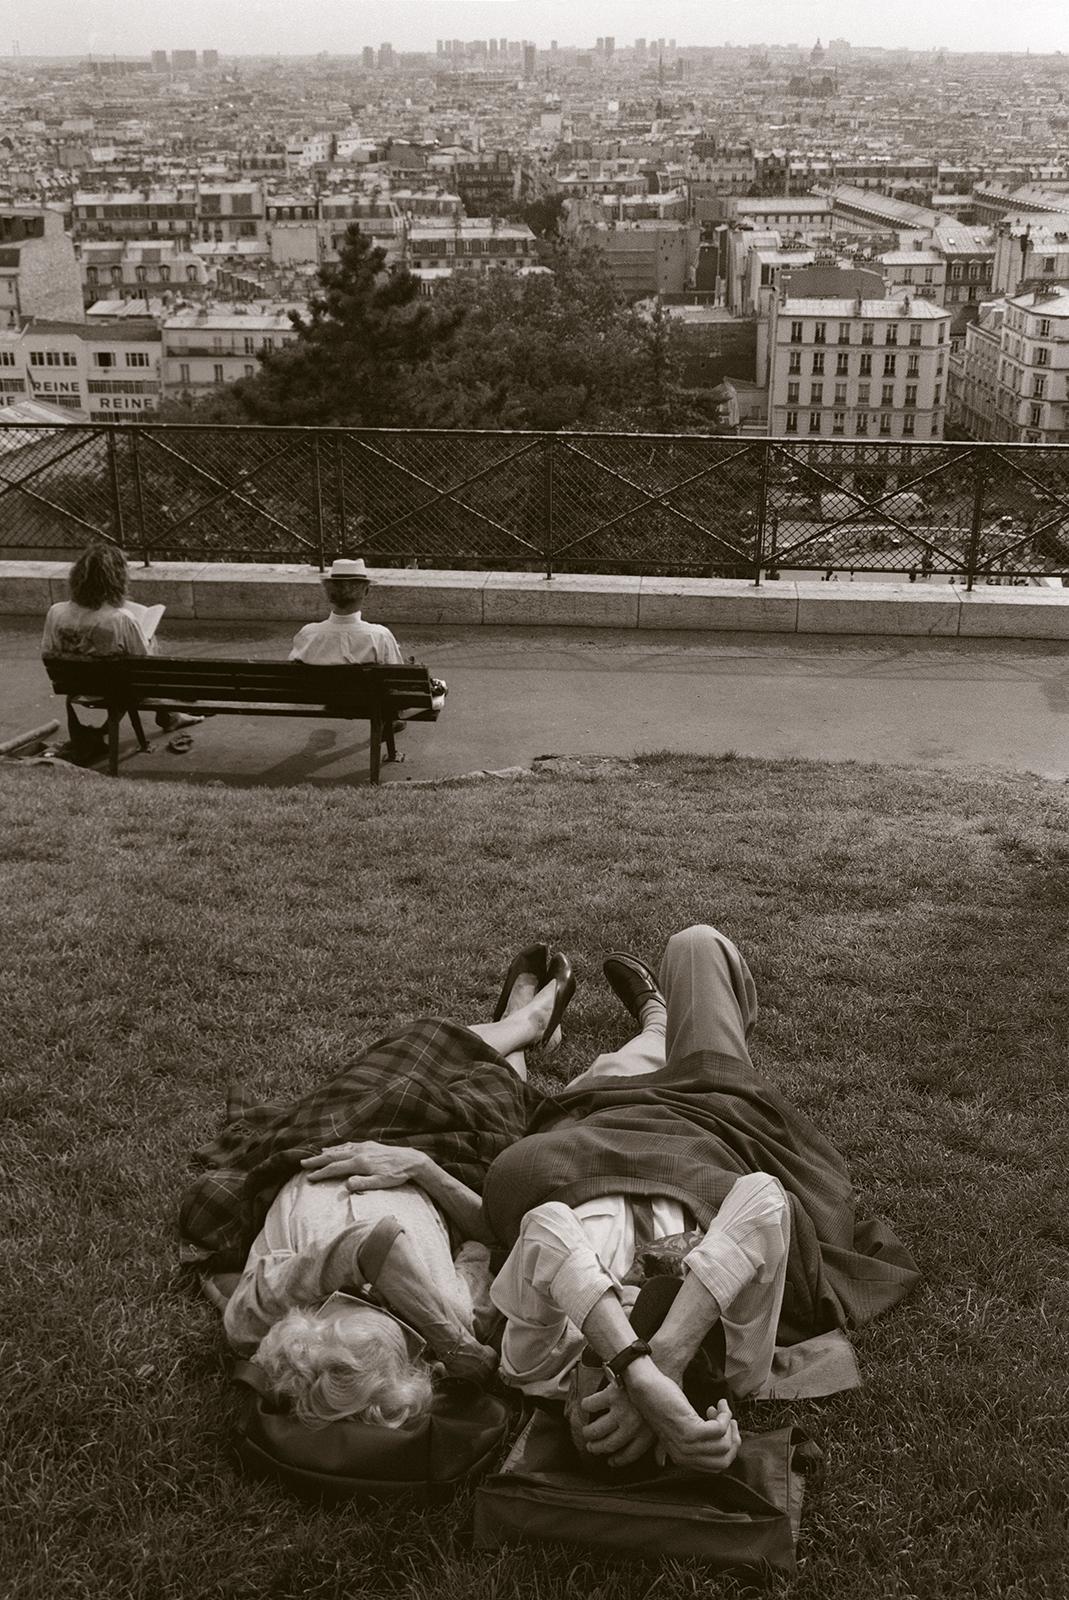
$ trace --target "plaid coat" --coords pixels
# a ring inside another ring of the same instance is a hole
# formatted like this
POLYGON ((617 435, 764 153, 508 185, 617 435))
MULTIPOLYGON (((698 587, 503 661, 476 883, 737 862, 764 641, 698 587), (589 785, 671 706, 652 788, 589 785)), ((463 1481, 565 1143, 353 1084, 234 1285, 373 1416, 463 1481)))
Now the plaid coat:
POLYGON ((487 1218, 500 1240, 513 1243, 526 1210, 551 1199, 570 1205, 607 1193, 668 1196, 683 1202, 706 1228, 738 1176, 758 1170, 780 1180, 791 1202, 792 1232, 785 1293, 777 1343, 788 1345, 835 1327, 863 1324, 905 1296, 920 1277, 914 1261, 888 1226, 878 1222, 857 1223, 853 1190, 842 1156, 807 1118, 758 1077, 749 1063, 703 1051, 647 1077, 576 1088, 535 1109, 528 1136, 496 1158, 482 1190, 487 1218))
POLYGON ((422 1019, 376 1042, 333 1078, 288 1107, 252 1104, 237 1092, 229 1096, 226 1123, 216 1138, 194 1154, 206 1170, 187 1187, 180 1205, 181 1258, 212 1272, 239 1271, 279 1188, 300 1169, 301 1159, 330 1145, 362 1138, 424 1150, 454 1177, 479 1193, 492 1159, 522 1136, 542 1097, 521 1081, 501 1056, 463 1026, 439 1019, 422 1019))

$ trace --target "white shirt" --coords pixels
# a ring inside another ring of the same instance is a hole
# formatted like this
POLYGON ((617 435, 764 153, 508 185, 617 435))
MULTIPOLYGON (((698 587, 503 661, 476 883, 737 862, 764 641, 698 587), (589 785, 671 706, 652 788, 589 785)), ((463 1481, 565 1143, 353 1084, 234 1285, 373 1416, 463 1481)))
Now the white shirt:
POLYGON ((81 655, 95 657, 107 657, 119 655, 142 656, 155 652, 155 642, 146 636, 135 613, 124 607, 105 606, 95 609, 89 609, 69 600, 53 604, 46 615, 41 654, 81 655))
MULTIPOLYGON (((567 1392, 568 1375, 586 1345, 580 1327, 606 1291, 615 1289, 626 1307, 632 1305, 638 1290, 620 1285, 634 1255, 634 1218, 625 1195, 593 1199, 571 1208, 555 1201, 526 1213, 516 1245, 491 1286, 491 1300, 508 1319, 502 1345, 501 1374, 505 1381, 533 1395, 562 1400, 567 1392)), ((783 1296, 790 1235, 790 1209, 779 1181, 761 1172, 738 1179, 700 1243, 684 1257, 684 1267, 695 1274, 720 1305, 726 1348, 725 1377, 736 1395, 768 1399, 832 1393, 860 1382, 849 1341, 836 1331, 778 1352, 774 1342, 783 1296)), ((662 1238, 684 1231, 683 1208, 672 1199, 653 1199, 653 1237, 662 1238)))
MULTIPOLYGON (((229 1343, 241 1354, 252 1354, 269 1327, 295 1305, 316 1305, 327 1296, 318 1275, 323 1249, 354 1224, 362 1225, 368 1234, 384 1216, 395 1216, 418 1251, 427 1273, 469 1329, 473 1321, 473 1284, 463 1265, 454 1264, 446 1225, 437 1206, 416 1185, 405 1185, 350 1194, 344 1178, 310 1183, 303 1173, 288 1180, 272 1203, 262 1229, 249 1252, 244 1272, 225 1309, 224 1324, 229 1343)), ((464 1247, 471 1254, 482 1247, 464 1247)))
POLYGON ((307 624, 296 633, 289 659, 312 664, 363 664, 404 665, 403 657, 393 634, 385 626, 363 621, 361 613, 341 614, 333 613, 324 621, 307 624))

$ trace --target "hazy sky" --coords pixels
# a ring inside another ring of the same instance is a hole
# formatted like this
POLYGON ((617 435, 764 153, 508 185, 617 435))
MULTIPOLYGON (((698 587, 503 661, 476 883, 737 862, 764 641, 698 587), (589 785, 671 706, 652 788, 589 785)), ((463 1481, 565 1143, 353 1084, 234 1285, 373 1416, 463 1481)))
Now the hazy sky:
POLYGON ((1069 0, 767 0, 746 0, 745 5, 719 6, 712 0, 590 0, 581 8, 561 0, 299 0, 181 0, 180 4, 158 5, 145 0, 0 0, 0 54, 9 55, 17 40, 23 54, 147 54, 152 48, 216 48, 225 53, 265 54, 349 53, 388 40, 401 49, 433 48, 436 37, 480 38, 491 35, 533 39, 541 47, 555 38, 562 44, 591 45, 598 34, 614 34, 619 46, 639 36, 675 36, 679 44, 810 43, 839 36, 858 44, 975 50, 1069 51, 1069 0))

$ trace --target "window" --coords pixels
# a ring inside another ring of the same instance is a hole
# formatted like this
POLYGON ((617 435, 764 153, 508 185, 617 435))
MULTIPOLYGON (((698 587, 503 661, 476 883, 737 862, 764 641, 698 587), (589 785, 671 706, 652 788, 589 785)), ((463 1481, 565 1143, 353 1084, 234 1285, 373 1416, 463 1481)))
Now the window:
POLYGON ((945 340, 945 324, 941 322, 938 328, 937 341, 939 344, 943 344, 945 340))
POLYGON ((836 369, 837 375, 847 375, 849 371, 849 356, 844 353, 837 354, 836 369))
POLYGON ((803 336, 803 324, 799 319, 791 322, 791 343, 801 343, 803 336))
POLYGON ((798 429, 798 413, 794 410, 789 410, 786 412, 785 427, 786 433, 797 433, 798 429))
POLYGON ((274 344, 273 336, 264 336, 261 342, 261 347, 264 352, 273 350, 274 344))
POLYGON ((190 367, 188 363, 181 363, 179 367, 179 381, 184 385, 189 385, 190 381, 190 367))
POLYGON ((254 364, 244 364, 244 375, 246 378, 250 378, 254 376, 254 364))
POLYGON ((135 270, 136 281, 140 283, 145 283, 148 279, 148 272, 146 266, 138 266, 135 270))
POLYGON ((816 344, 824 344, 826 341, 826 323, 822 321, 817 321, 814 326, 814 332, 813 337, 816 344))
POLYGON ((1043 257, 1041 269, 1041 272, 1045 274, 1053 274, 1055 270, 1055 257, 1043 257))
POLYGON ((1043 318, 1039 320, 1037 332, 1039 337, 1044 338, 1050 336, 1051 330, 1051 322, 1049 318, 1043 318))
POLYGON ((872 370, 872 353, 864 352, 860 355, 859 362, 859 373, 861 377, 871 376, 872 370))
POLYGON ((812 356, 812 365, 811 370, 813 375, 823 375, 825 369, 824 364, 824 352, 814 352, 812 356))
POLYGON ((121 284, 122 280, 122 268, 117 266, 111 268, 110 273, 111 282, 114 284, 121 284))
POLYGON ((809 430, 810 434, 819 434, 821 431, 821 413, 817 411, 811 411, 809 414, 809 430))
POLYGON ((880 405, 886 407, 893 406, 894 402, 894 384, 882 384, 880 405))
POLYGON ((1050 350, 1045 347, 1038 347, 1035 351, 1035 365, 1042 367, 1050 365, 1050 350))
POLYGON ((788 372, 791 374, 801 374, 801 351, 790 351, 789 358, 788 372))
POLYGON ((893 323, 889 323, 886 327, 885 334, 885 344, 889 346, 897 345, 898 341, 898 329, 897 325, 893 323))
POLYGON ((968 270, 968 274, 970 281, 979 281, 982 274, 982 266, 978 263, 971 263, 968 270))
POLYGON ((904 436, 910 436, 914 435, 916 418, 913 414, 907 414, 903 419, 902 431, 904 436))
MULTIPOLYGON (((920 346, 922 342, 922 330, 920 325, 912 322, 909 329, 909 342, 910 346, 920 346)), ((889 340, 888 342, 894 342, 889 340)))
POLYGON ((243 340, 244 354, 253 354, 255 350, 255 341, 252 336, 246 335, 243 340))
POLYGON ((845 404, 847 396, 847 384, 844 382, 836 382, 834 389, 834 400, 836 404, 845 404))
POLYGON ((87 280, 90 285, 96 285, 98 281, 98 269, 94 266, 87 267, 87 280))
POLYGON ((117 364, 117 360, 114 352, 100 351, 96 351, 94 355, 93 359, 96 366, 103 368, 114 368, 117 364))
MULTIPOLYGON (((924 269, 924 284, 932 284, 934 281, 934 270, 931 266, 924 269)), ((911 331, 911 343, 912 341, 912 329, 911 331)), ((917 342, 920 342, 918 337, 917 342)))
POLYGON ((918 385, 914 384, 907 384, 905 388, 904 406, 909 407, 915 407, 917 402, 918 385))
POLYGON ((953 263, 950 269, 950 278, 955 281, 961 280, 963 273, 963 267, 961 263, 953 263))
POLYGON ((937 407, 941 402, 941 390, 942 386, 939 384, 935 384, 933 403, 937 407))
POLYGON ((863 382, 858 384, 858 405, 867 406, 870 402, 870 391, 871 385, 867 382, 863 382))
POLYGON ((126 352, 125 363, 127 367, 137 367, 146 368, 150 366, 151 362, 150 355, 146 352, 126 352))
POLYGON ((919 376, 919 356, 912 354, 908 356, 907 369, 907 377, 915 377, 919 376))
POLYGON ((872 345, 874 341, 874 324, 871 322, 862 323, 861 340, 861 345, 872 345))
POLYGON ((169 265, 160 265, 159 272, 160 281, 166 283, 170 281, 171 275, 171 269, 169 265))
POLYGON ((885 355, 883 367, 884 376, 891 376, 895 375, 896 369, 896 356, 893 352, 885 355))
POLYGON ((849 344, 851 336, 851 326, 849 322, 840 322, 838 325, 838 342, 840 345, 849 344))
POLYGON ((789 382, 787 388, 787 400, 788 404, 798 403, 800 386, 798 382, 789 382))
POLYGON ((809 401, 810 405, 821 405, 823 402, 823 387, 822 383, 811 383, 810 390, 809 401))
POLYGON ((15 356, 13 351, 5 350, 0 350, 0 366, 15 366, 15 356))
POLYGON ((891 425, 891 416, 887 413, 881 413, 879 417, 879 433, 882 435, 888 435, 892 432, 891 425))
POLYGON ((198 281, 198 269, 196 264, 191 264, 186 267, 186 277, 188 282, 195 283, 198 281))
POLYGON ((1033 380, 1033 396, 1038 399, 1044 397, 1046 390, 1046 380, 1045 376, 1035 376, 1033 380))
POLYGON ((224 381, 224 366, 220 363, 213 364, 213 382, 220 383, 224 381))
POLYGON ((856 431, 859 436, 867 435, 868 431, 868 414, 864 412, 859 412, 856 419, 856 431))
POLYGON ((833 412, 833 426, 832 433, 841 435, 845 433, 845 411, 838 410, 833 412))

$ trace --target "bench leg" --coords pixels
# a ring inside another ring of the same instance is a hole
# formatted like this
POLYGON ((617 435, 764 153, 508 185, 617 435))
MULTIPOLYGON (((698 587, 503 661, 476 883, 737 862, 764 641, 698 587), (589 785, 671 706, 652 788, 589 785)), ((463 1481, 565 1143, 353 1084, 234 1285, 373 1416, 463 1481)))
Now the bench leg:
POLYGON ((380 781, 381 751, 381 745, 383 737, 383 723, 381 717, 373 716, 371 720, 370 741, 370 782, 377 785, 380 781))
POLYGON ((119 735, 123 714, 122 708, 108 707, 108 755, 109 773, 113 776, 118 776, 119 735))
POLYGON ((83 726, 80 722, 74 709, 72 700, 68 697, 66 701, 66 714, 69 740, 72 745, 76 743, 78 736, 83 730, 83 726))
POLYGON ((397 755, 392 715, 387 715, 384 721, 383 730, 387 751, 386 760, 390 762, 396 761, 397 755))
POLYGON ((144 753, 150 748, 144 732, 139 712, 136 707, 131 707, 128 713, 140 750, 144 753))

